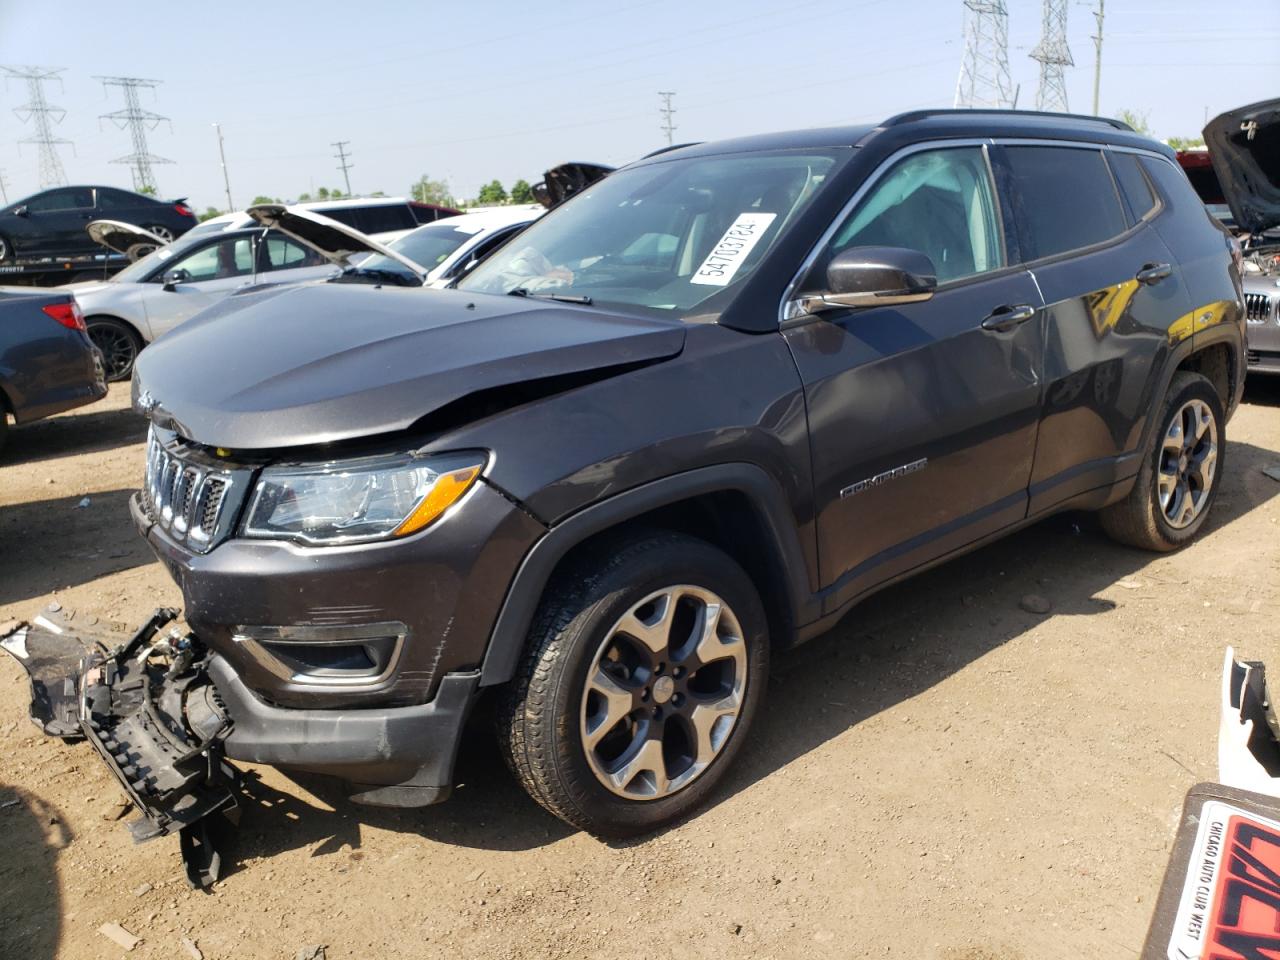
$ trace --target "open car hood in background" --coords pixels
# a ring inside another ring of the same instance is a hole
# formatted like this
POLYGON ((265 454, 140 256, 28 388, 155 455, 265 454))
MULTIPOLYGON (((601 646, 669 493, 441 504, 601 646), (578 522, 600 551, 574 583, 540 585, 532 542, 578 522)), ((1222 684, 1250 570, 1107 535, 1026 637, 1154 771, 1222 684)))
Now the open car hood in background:
POLYGON ((342 267, 351 266, 350 257, 360 254, 373 253, 382 255, 403 265, 419 277, 425 277, 429 270, 401 254, 355 229, 320 214, 279 204, 260 204, 246 209, 247 215, 262 226, 278 230, 314 250, 332 262, 342 267))
POLYGON ((86 231, 92 240, 114 252, 126 255, 131 261, 135 261, 161 247, 166 245, 166 241, 141 227, 120 221, 102 219, 89 222, 86 226, 86 231))
POLYGON ((1203 135, 1225 198, 1240 230, 1256 234, 1280 225, 1280 99, 1271 99, 1231 110, 1215 118, 1204 128, 1203 135))
POLYGON ((584 162, 568 162, 545 171, 543 181, 533 186, 532 190, 536 201, 548 209, 558 205, 574 194, 609 175, 615 168, 599 164, 584 162))

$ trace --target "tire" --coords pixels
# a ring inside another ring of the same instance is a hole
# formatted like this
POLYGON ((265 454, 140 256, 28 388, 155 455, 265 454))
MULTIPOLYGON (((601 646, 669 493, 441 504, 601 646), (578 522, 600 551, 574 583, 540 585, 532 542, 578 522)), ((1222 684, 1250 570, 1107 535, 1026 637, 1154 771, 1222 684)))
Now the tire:
POLYGON ((174 230, 162 225, 153 224, 151 225, 145 225, 143 228, 162 240, 166 244, 171 243, 175 238, 174 230))
POLYGON ((533 798, 554 815, 595 835, 621 837, 651 831, 693 812, 716 789, 743 744, 766 688, 769 653, 766 615, 751 579, 733 559, 704 541, 673 533, 657 533, 616 542, 583 558, 549 584, 530 634, 526 654, 497 711, 498 736, 510 769, 533 798), (690 637, 660 653, 649 648, 663 646, 662 636, 690 637), (634 637, 619 629, 625 619, 635 630, 634 637), (698 737, 694 717, 706 736, 698 737), (702 628, 715 622, 715 634, 702 628))
POLYGON ((0 398, 0 455, 3 454, 8 437, 9 429, 8 416, 2 396, 0 398))
POLYGON ((12 246, 6 237, 0 234, 0 263, 4 263, 12 259, 14 255, 12 246))
POLYGON ((142 340, 133 328, 124 322, 110 317, 95 317, 85 320, 90 340, 102 351, 107 382, 123 381, 131 377, 134 363, 143 346, 142 340))
POLYGON ((1219 488, 1226 455, 1225 417, 1220 398, 1209 380, 1197 373, 1176 372, 1158 412, 1150 443, 1132 490, 1126 498, 1100 511, 1101 525, 1112 538, 1127 545, 1160 552, 1173 551, 1194 539, 1206 522, 1219 488))

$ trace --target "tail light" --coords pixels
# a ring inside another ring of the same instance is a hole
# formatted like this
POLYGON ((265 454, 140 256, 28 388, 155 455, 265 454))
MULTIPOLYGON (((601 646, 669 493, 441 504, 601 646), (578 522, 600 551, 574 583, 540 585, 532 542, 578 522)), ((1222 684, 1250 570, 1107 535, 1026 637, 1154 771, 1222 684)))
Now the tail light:
POLYGON ((174 206, 175 211, 182 216, 194 219, 195 215, 190 207, 183 203, 176 203, 174 206))
POLYGON ((65 327, 83 332, 87 331, 85 322, 77 302, 73 300, 70 302, 49 304, 42 307, 43 312, 65 327))

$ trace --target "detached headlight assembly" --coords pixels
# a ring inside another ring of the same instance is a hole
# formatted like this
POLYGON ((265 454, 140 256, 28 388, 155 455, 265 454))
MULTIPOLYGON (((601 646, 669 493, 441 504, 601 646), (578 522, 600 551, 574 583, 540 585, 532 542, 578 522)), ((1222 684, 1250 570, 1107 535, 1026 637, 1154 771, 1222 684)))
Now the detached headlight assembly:
POLYGON ((254 493, 242 533, 247 537, 294 540, 310 544, 344 544, 406 536, 427 527, 463 496, 479 476, 486 462, 483 454, 466 454, 416 459, 407 455, 391 458, 370 458, 307 466, 269 467, 263 470, 254 493))

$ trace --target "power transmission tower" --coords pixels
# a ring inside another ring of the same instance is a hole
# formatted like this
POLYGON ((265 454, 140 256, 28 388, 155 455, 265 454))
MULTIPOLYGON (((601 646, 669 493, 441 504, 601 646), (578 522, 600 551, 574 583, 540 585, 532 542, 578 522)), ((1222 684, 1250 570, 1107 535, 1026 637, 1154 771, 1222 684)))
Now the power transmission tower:
POLYGON ((0 170, 0 202, 7 206, 8 205, 7 188, 7 182, 5 178, 3 170, 0 170))
POLYGON ((101 116, 100 120, 110 120, 120 129, 129 128, 134 152, 109 162, 130 165, 135 191, 155 194, 157 187, 152 168, 152 164, 168 164, 174 161, 149 153, 147 141, 147 130, 153 130, 162 122, 168 122, 170 118, 142 109, 137 91, 142 88, 155 88, 161 81, 130 77, 96 77, 104 84, 104 91, 111 87, 120 87, 123 93, 125 108, 101 116))
POLYGON ((330 145, 337 148, 338 152, 334 157, 339 160, 339 168, 343 173, 346 186, 346 197, 352 196, 348 171, 354 165, 349 162, 349 156, 345 149, 350 145, 350 141, 340 141, 330 145))
POLYGON ((672 104, 672 98, 676 93, 673 91, 660 91, 659 96, 663 98, 663 106, 659 109, 664 118, 661 128, 665 133, 669 145, 673 145, 673 133, 676 128, 672 120, 673 116, 676 111, 672 104))
POLYGON ((1029 55, 1040 63, 1040 75, 1036 101, 1036 110, 1067 112, 1068 104, 1064 68, 1075 65, 1067 41, 1067 0, 1044 0, 1042 35, 1040 41, 1029 55))
POLYGON ((1004 0, 963 0, 965 11, 964 54, 954 101, 955 107, 988 108, 1010 108, 1013 100, 1007 49, 1008 13, 1004 0))
POLYGON ((55 79, 61 84, 60 69, 51 69, 29 66, 25 67, 0 67, 7 79, 26 80, 29 101, 13 110, 23 123, 32 122, 36 130, 33 136, 19 140, 19 144, 34 144, 38 147, 39 165, 39 185, 40 189, 67 184, 66 175, 56 149, 59 144, 71 144, 70 140, 54 137, 52 126, 63 121, 66 114, 65 109, 49 104, 45 96, 43 84, 46 80, 55 79))
POLYGON ((1105 12, 1104 8, 1105 0, 1099 0, 1098 8, 1094 13, 1098 32, 1092 38, 1095 44, 1095 69, 1093 93, 1093 115, 1099 115, 1099 101, 1104 19, 1105 12))

